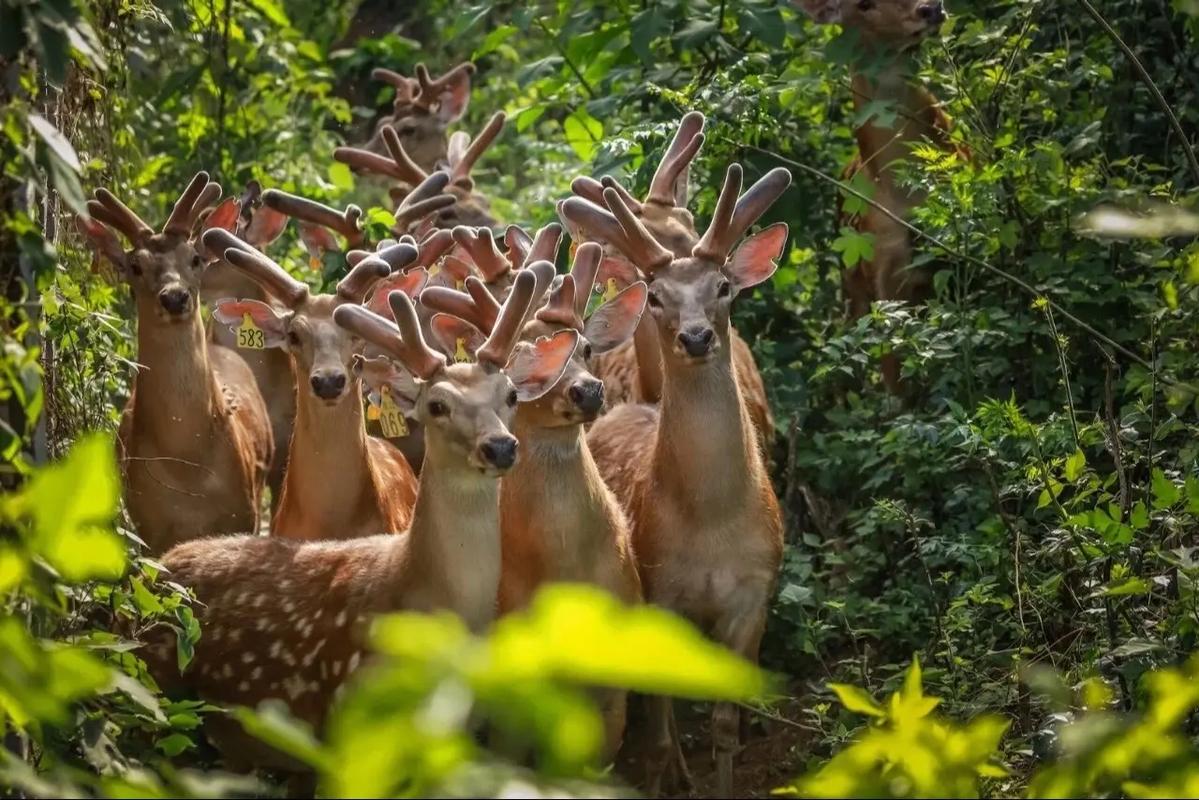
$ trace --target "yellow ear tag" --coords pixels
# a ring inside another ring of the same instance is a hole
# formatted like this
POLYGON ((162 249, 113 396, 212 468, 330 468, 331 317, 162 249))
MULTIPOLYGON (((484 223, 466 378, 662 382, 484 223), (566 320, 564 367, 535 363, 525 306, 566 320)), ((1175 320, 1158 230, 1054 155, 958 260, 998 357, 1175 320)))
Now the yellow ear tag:
POLYGON ((310 269, 315 272, 319 272, 322 267, 322 261, 315 255, 311 255, 308 264, 310 269))
POLYGON ((392 398, 389 387, 383 386, 381 390, 381 404, 378 410, 379 418, 383 434, 387 438, 403 438, 410 433, 404 415, 392 398))
POLYGON ((430 279, 438 275, 441 271, 441 263, 440 261, 428 268, 428 275, 430 279))
POLYGON ((243 315, 242 323, 237 329, 237 348, 242 349, 265 350, 265 333, 253 320, 251 314, 247 313, 243 315))
POLYGON ((618 293, 616 281, 614 278, 608 278, 605 287, 603 294, 603 301, 607 302, 613 299, 618 293))
POLYGON ((464 279, 460 279, 455 281, 455 287, 458 291, 462 291, 464 287, 464 279))
POLYGON ((572 240, 570 244, 569 251, 569 260, 573 263, 578 247, 578 243, 572 240))
POLYGON ((456 340, 454 359, 455 363, 469 363, 471 359, 470 356, 465 347, 466 341, 465 337, 458 337, 456 340))

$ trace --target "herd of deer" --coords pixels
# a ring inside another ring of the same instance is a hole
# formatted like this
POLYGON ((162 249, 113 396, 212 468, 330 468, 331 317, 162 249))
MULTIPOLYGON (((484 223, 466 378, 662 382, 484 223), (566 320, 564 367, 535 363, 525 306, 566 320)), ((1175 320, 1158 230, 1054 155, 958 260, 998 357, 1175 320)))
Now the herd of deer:
MULTIPOLYGON (((747 659, 756 660, 782 552, 782 521, 763 455, 773 424, 753 354, 729 323, 732 300, 772 276, 789 232, 781 222, 745 236, 791 182, 787 170, 773 169, 743 192, 741 166, 729 166, 710 224, 701 235, 688 208, 688 172, 704 141, 702 114, 685 113, 643 200, 612 179, 578 178, 557 212, 576 245, 569 273, 555 274, 563 227, 553 223, 531 235, 514 225, 493 239, 496 222, 470 173, 505 123, 497 113, 476 138, 446 130, 466 109, 474 67, 465 63, 435 79, 420 65, 412 79, 381 68, 372 74, 395 87, 395 107, 363 148, 337 148, 335 159, 388 182, 396 207, 395 238, 368 243, 355 205, 342 210, 256 184, 220 203, 221 188, 201 172, 183 192, 159 233, 107 190, 98 188, 79 229, 131 284, 137 310, 138 371, 118 436, 128 512, 145 544, 198 599, 203 629, 193 662, 180 675, 169 640, 152 642, 146 659, 163 688, 190 690, 211 701, 247 704, 278 697, 299 717, 319 727, 336 690, 363 660, 364 628, 373 615, 393 610, 451 610, 477 631, 526 602, 548 581, 592 582, 630 603, 649 602, 674 610, 747 659), (330 294, 318 294, 262 252, 294 220, 313 254, 344 244, 347 272, 330 294), (266 487, 273 498, 268 537, 257 534, 266 487), (368 434, 367 419, 380 422, 383 436, 368 434)), ((908 81, 855 75, 855 102, 862 106, 886 95, 902 105, 894 129, 867 123, 858 132, 860 163, 877 188, 877 204, 901 217, 920 199, 896 184, 892 173, 910 141, 927 137, 949 147, 935 101, 908 81)), ((944 21, 942 3, 911 0, 801 0, 816 21, 849 24, 896 58, 944 21)), ((873 208, 855 223, 876 235, 875 259, 846 276, 845 289, 854 315, 875 299, 919 299, 920 280, 905 271, 910 249, 904 228, 873 208)), ((669 700, 648 700, 647 792, 686 776, 669 700)), ((730 796, 739 731, 737 706, 717 703, 711 724, 720 796, 730 796)), ((213 740, 253 765, 288 766, 279 756, 218 719, 213 740)), ((601 699, 610 758, 623 741, 626 697, 613 691, 601 699)))

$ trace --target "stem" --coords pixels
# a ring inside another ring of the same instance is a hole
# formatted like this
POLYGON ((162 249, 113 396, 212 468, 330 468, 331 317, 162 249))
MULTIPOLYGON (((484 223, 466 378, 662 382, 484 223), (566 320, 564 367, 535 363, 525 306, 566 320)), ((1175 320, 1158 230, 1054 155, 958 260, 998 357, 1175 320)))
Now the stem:
POLYGON ((536 25, 549 37, 555 49, 576 77, 590 98, 595 100, 596 94, 593 88, 587 81, 582 73, 570 58, 559 42, 557 36, 553 34, 541 19, 537 18, 535 21, 536 25))

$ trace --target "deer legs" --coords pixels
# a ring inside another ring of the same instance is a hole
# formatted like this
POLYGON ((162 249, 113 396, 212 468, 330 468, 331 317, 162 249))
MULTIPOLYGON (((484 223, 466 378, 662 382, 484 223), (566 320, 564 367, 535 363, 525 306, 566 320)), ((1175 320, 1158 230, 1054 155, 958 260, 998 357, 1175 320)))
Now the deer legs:
POLYGON ((649 797, 660 797, 664 788, 671 796, 682 790, 690 790, 692 782, 682 751, 673 709, 673 700, 669 697, 653 695, 645 698, 647 722, 649 730, 649 743, 646 755, 646 792, 649 797))
MULTIPOLYGON (((712 712, 711 729, 717 776, 716 797, 733 797, 733 767, 734 759, 740 749, 740 710, 734 703, 716 703, 712 712)), ((743 612, 721 622, 716 631, 718 640, 750 662, 757 663, 761 638, 764 630, 767 610, 765 597, 756 608, 743 612)))

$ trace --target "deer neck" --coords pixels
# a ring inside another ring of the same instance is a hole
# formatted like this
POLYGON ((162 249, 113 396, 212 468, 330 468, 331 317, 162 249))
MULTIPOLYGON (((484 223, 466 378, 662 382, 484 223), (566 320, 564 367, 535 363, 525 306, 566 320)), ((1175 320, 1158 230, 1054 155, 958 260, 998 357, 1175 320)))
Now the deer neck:
POLYGON ((155 442, 171 444, 171 449, 207 449, 214 431, 216 419, 224 412, 223 395, 209 363, 206 335, 198 312, 188 321, 169 323, 158 319, 153 308, 144 308, 139 304, 137 330, 139 370, 135 378, 134 417, 137 426, 148 433, 155 442))
POLYGON ((720 335, 721 347, 708 361, 697 365, 681 363, 669 349, 670 343, 659 340, 663 351, 664 382, 659 425, 653 460, 653 467, 658 487, 699 514, 723 514, 742 505, 754 474, 760 469, 757 441, 736 380, 731 354, 730 328, 727 324, 720 335))
POLYGON ((348 390, 335 405, 328 405, 301 386, 296 391, 297 408, 284 489, 288 504, 298 503, 313 513, 300 516, 315 521, 323 512, 344 517, 347 508, 355 508, 365 490, 374 488, 374 478, 370 465, 359 385, 354 380, 348 390))
POLYGON ((426 454, 419 488, 408 533, 408 558, 405 587, 417 607, 446 608, 460 614, 475 631, 486 626, 494 616, 500 569, 499 505, 499 481, 470 466, 460 454, 451 452, 426 429, 426 454))

